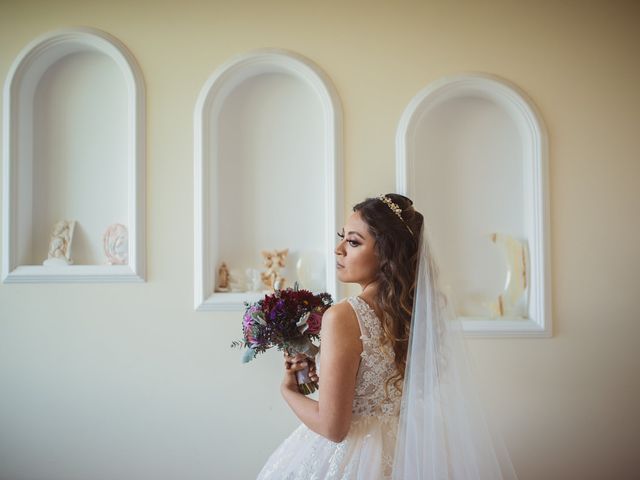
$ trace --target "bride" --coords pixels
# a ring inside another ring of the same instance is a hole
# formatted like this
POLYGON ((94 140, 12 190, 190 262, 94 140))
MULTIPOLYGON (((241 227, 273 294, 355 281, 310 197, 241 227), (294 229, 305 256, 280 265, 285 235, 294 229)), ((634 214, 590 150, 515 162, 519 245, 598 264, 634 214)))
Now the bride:
POLYGON ((339 236, 340 240, 335 250, 338 279, 343 282, 360 284, 362 292, 334 305, 324 314, 321 335, 321 352, 318 356, 319 400, 313 400, 298 392, 295 373, 309 365, 315 377, 315 362, 300 356, 285 356, 285 373, 281 388, 284 399, 302 423, 272 454, 258 476, 259 480, 359 479, 363 480, 392 479, 477 479, 496 480, 516 477, 505 448, 487 426, 469 376, 461 330, 449 302, 437 286, 437 271, 423 226, 423 217, 408 198, 397 194, 386 194, 357 203, 339 236))

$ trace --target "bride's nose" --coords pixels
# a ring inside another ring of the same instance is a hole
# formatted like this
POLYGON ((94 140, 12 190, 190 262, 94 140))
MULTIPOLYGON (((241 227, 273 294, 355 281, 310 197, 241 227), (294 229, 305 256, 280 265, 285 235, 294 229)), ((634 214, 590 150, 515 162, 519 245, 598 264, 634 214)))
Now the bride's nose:
POLYGON ((340 256, 344 255, 344 249, 343 245, 344 241, 340 241, 342 242, 339 242, 334 251, 335 254, 340 256))

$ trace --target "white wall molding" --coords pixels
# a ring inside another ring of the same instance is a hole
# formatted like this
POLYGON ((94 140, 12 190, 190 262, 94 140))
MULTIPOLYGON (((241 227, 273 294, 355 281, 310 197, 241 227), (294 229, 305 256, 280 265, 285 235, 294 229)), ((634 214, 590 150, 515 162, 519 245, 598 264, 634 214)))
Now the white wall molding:
POLYGON ((551 312, 551 287, 550 283, 548 159, 547 134, 539 113, 534 104, 523 91, 511 83, 493 75, 471 73, 442 78, 430 84, 414 97, 405 110, 399 123, 396 139, 396 187, 398 192, 413 198, 416 192, 416 162, 420 155, 415 148, 419 122, 436 106, 453 99, 469 96, 487 99, 501 107, 515 122, 522 138, 524 177, 523 193, 525 197, 526 219, 528 229, 532 234, 528 241, 532 282, 529 294, 529 319, 463 319, 466 335, 489 336, 520 336, 547 337, 552 335, 551 312))
POLYGON ((21 51, 11 67, 4 88, 3 131, 3 242, 2 280, 7 283, 56 282, 119 282, 144 281, 146 265, 145 240, 145 151, 146 147, 145 124, 145 96, 144 79, 135 59, 123 43, 109 34, 92 28, 81 27, 48 33, 34 40, 21 51), (106 265, 72 265, 63 269, 21 264, 18 255, 19 244, 31 241, 33 226, 30 214, 33 198, 33 188, 29 184, 33 177, 34 160, 33 155, 33 123, 35 118, 32 109, 37 86, 50 67, 68 55, 81 52, 103 55, 116 64, 126 85, 128 130, 126 163, 127 179, 127 209, 129 241, 129 264, 123 267, 106 265))
POLYGON ((194 301, 196 310, 238 310, 243 308, 243 300, 255 301, 261 295, 246 293, 213 293, 215 279, 212 271, 217 265, 217 237, 219 229, 213 235, 217 220, 217 206, 211 204, 212 187, 210 180, 213 169, 217 169, 220 161, 215 138, 218 130, 217 122, 225 101, 242 82, 266 74, 284 74, 292 76, 310 88, 319 100, 322 111, 322 122, 324 132, 322 157, 324 177, 324 185, 321 194, 325 202, 324 218, 318 219, 323 225, 323 247, 325 254, 326 290, 336 297, 340 290, 336 280, 333 252, 336 228, 342 221, 343 188, 342 171, 342 107, 336 91, 327 75, 311 61, 293 52, 277 49, 262 49, 237 56, 219 67, 203 86, 195 107, 194 118, 194 239, 195 243, 194 268, 194 301))

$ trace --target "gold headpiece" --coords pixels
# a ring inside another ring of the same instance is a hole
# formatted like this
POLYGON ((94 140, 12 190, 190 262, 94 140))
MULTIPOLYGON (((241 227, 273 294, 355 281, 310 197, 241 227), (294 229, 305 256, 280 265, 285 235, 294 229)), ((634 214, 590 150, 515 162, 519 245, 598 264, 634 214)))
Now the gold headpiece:
POLYGON ((405 225, 413 237, 413 233, 409 226, 406 223, 401 214, 402 210, 399 206, 388 197, 381 194, 377 198, 386 204, 392 211, 405 225))

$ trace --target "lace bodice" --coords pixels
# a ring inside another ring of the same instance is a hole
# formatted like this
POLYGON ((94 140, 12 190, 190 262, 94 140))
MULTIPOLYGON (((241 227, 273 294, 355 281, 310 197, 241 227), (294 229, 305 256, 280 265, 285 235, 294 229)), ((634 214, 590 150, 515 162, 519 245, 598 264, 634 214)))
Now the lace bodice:
POLYGON ((348 435, 342 442, 335 443, 309 429, 305 424, 301 424, 279 447, 270 457, 258 476, 259 480, 391 480, 397 434, 401 394, 392 384, 388 386, 388 395, 385 391, 385 381, 395 374, 394 353, 390 346, 381 344, 382 329, 379 318, 367 303, 359 297, 355 296, 346 299, 355 311, 360 327, 363 349, 357 375, 351 423, 348 435))
POLYGON ((355 311, 360 326, 363 349, 361 356, 361 360, 357 375, 355 394, 352 411, 355 416, 398 416, 400 408, 401 393, 391 382, 385 391, 385 383, 388 378, 396 374, 397 370, 394 363, 394 353, 392 347, 381 343, 383 331, 380 321, 374 310, 359 296, 346 298, 355 311))

